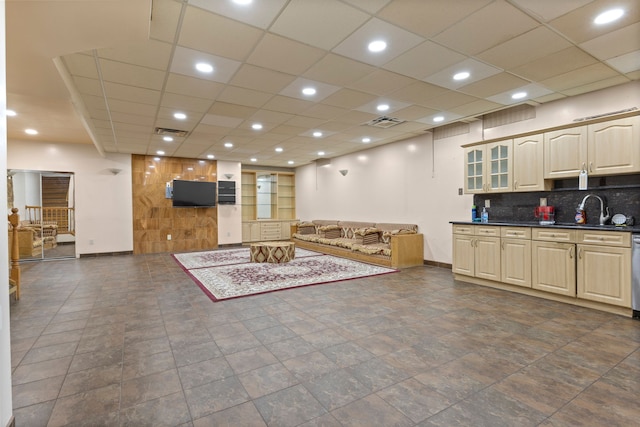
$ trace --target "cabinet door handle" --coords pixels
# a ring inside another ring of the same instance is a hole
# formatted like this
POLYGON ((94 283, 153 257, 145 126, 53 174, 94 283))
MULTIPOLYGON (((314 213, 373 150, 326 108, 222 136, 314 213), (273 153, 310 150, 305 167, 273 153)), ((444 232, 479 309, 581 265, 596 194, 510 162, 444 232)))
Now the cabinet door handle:
POLYGON ((574 249, 575 248, 571 247, 569 253, 570 258, 573 259, 573 258, 574 252, 573 254, 574 249))
POLYGON ((515 181, 514 182, 514 188, 517 189, 518 188, 518 184, 517 180, 515 181))
POLYGON ((583 163, 582 165, 582 169, 580 170, 584 171, 587 171, 586 163, 583 163))
POLYGON ((589 166, 589 170, 591 174, 593 171, 593 162, 590 162, 589 166))
POLYGON ((505 245, 504 247, 505 243, 506 242, 501 242, 501 247, 503 251, 505 247, 505 245))
POLYGON ((578 252, 578 258, 581 259, 582 259, 582 249, 579 249, 578 252))

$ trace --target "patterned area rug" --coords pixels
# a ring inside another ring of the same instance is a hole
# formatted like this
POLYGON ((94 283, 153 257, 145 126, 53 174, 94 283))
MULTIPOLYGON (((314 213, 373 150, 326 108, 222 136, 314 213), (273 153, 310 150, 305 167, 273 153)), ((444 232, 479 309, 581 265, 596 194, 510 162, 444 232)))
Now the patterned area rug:
MULTIPOLYGON (((186 253, 173 254, 173 257, 187 270, 198 268, 220 266, 226 265, 241 264, 249 262, 250 258, 250 249, 248 247, 244 248, 186 253)), ((295 258, 299 258, 311 256, 318 256, 323 254, 311 251, 299 248, 295 248, 295 258)))
MULTIPOLYGON (((396 272, 396 270, 327 255, 310 256, 299 256, 296 248, 296 259, 286 263, 279 264, 267 263, 254 263, 246 262, 242 264, 208 266, 197 268, 187 268, 181 261, 185 254, 181 257, 173 256, 204 292, 214 301, 218 301, 297 287, 326 283, 396 272)), ((229 251, 214 251, 219 253, 229 251)))

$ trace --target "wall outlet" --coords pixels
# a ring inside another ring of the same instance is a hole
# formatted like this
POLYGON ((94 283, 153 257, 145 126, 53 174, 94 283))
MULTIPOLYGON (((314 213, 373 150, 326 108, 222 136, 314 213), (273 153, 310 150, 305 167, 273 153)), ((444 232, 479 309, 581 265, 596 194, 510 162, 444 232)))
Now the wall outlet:
POLYGON ((540 203, 539 206, 547 206, 547 198, 540 198, 539 203, 540 203))
POLYGON ((463 195, 463 188, 459 188, 458 191, 458 195, 463 195))
POLYGON ((227 232, 227 237, 230 237, 231 235, 231 233, 229 232, 227 232))
POLYGON ((485 208, 490 208, 490 199, 486 199, 485 202, 485 208))
POLYGON ((167 236, 167 240, 170 241, 172 237, 171 234, 168 234, 167 236))
POLYGON ((90 239, 88 243, 90 244, 88 245, 94 245, 94 240, 92 239, 90 239))

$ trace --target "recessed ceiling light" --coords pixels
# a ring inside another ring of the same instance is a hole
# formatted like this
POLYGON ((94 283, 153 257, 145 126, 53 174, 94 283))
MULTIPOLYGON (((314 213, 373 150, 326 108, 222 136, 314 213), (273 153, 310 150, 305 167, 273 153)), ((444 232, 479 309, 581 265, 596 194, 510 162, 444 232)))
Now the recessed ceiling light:
POLYGON ((189 171, 193 171, 193 167, 188 167, 187 170, 189 171))
POLYGON ((254 123, 252 126, 252 129, 257 130, 259 130, 263 128, 262 124, 258 123, 254 123))
POLYGON ((34 129, 25 129, 25 133, 26 133, 30 135, 37 135, 38 133, 38 131, 34 129))
MULTIPOLYGON (((205 164, 205 161, 203 160, 199 160, 200 165, 201 164, 205 164)), ((203 178, 204 180, 204 177, 200 177, 203 178)))
POLYGON ((390 106, 387 104, 381 104, 376 107, 378 111, 385 111, 389 110, 390 106))
POLYGON ((527 92, 517 92, 512 95, 511 98, 515 100, 516 99, 521 99, 526 97, 527 96, 527 92))
POLYGON ((165 153, 164 151, 160 150, 159 150, 155 153, 159 155, 164 155, 165 153))
POLYGON ((274 151, 279 152, 283 152, 283 148, 279 147, 278 147, 274 149, 276 150, 274 151))
POLYGON ((6 115, 10 117, 13 117, 17 115, 17 113, 13 110, 8 109, 7 111, 6 109, 6 115))
POLYGON ((174 113, 174 118, 181 120, 183 120, 187 118, 186 114, 182 113, 174 113))
POLYGON ((386 42, 382 40, 377 40, 369 43, 368 48, 369 51, 374 52, 380 52, 385 50, 387 46, 386 42))
POLYGON ((154 157, 155 162, 156 161, 160 161, 160 158, 158 157, 154 157))
POLYGON ((163 139, 165 142, 172 142, 173 140, 173 138, 169 136, 164 136, 163 139))
POLYGON ((444 116, 437 116, 433 118, 433 122, 440 122, 444 121, 444 116))
POLYGON ((154 167, 155 169, 155 165, 149 165, 149 168, 153 169, 154 167))
POLYGON ((363 143, 367 143, 371 142, 371 139, 369 137, 364 137, 363 139, 362 137, 362 141, 363 143))
POLYGON ((292 164, 294 164, 294 161, 290 160, 287 162, 287 163, 291 165, 292 164))
POLYGON ((251 158, 250 161, 252 162, 256 162, 257 160, 257 158, 251 158))
POLYGON ((453 78, 453 79, 458 81, 467 79, 470 75, 470 73, 465 71, 461 72, 459 72, 454 75, 453 78))
POLYGON ((624 15, 624 10, 619 8, 615 8, 617 9, 612 9, 604 12, 598 15, 594 20, 594 24, 601 25, 606 24, 617 20, 624 15))
POLYGON ((254 1, 252 0, 232 0, 233 2, 239 5, 244 6, 251 4, 254 1))
POLYGON ((224 143, 224 146, 227 148, 231 148, 233 147, 233 143, 229 142, 224 143))
POLYGON ((211 154, 210 154, 206 156, 208 157, 206 158, 210 159, 214 159, 215 156, 211 154))
POLYGON ((213 72, 214 69, 212 65, 210 64, 201 62, 196 64, 195 67, 197 70, 203 73, 209 73, 213 72))
POLYGON ((318 154, 320 156, 324 156, 325 154, 325 152, 321 151, 319 151, 318 154))
POLYGON ((302 91, 303 94, 308 96, 315 95, 316 93, 316 89, 312 87, 304 87, 302 91))
POLYGON ((323 135, 322 132, 318 131, 314 131, 316 132, 313 132, 313 136, 316 137, 321 137, 323 135))
POLYGON ((152 173, 148 171, 144 173, 147 175, 150 175, 152 173))

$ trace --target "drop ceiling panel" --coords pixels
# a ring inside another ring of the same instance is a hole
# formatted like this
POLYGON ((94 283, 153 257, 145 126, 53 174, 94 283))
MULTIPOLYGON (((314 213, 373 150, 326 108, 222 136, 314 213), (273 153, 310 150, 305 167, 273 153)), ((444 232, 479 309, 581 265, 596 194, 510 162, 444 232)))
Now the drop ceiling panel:
POLYGON ((290 119, 294 115, 285 113, 261 109, 254 113, 249 119, 250 120, 259 122, 263 124, 267 124, 271 126, 281 124, 285 122, 290 119))
POLYGON ((491 2, 493 0, 440 0, 418 1, 394 0, 380 12, 379 16, 383 19, 405 28, 417 34, 427 37, 431 37, 437 34, 479 9, 491 2))
POLYGON ((425 105, 434 109, 439 110, 448 111, 453 108, 473 102, 478 100, 478 98, 458 92, 451 91, 447 93, 438 97, 432 98, 425 101, 424 102, 425 105))
POLYGON ((154 121, 153 117, 143 116, 116 112, 112 112, 110 116, 112 121, 118 123, 116 122, 124 123, 147 126, 149 127, 153 126, 154 121))
POLYGON ((341 117, 348 112, 348 110, 340 108, 327 105, 317 104, 309 108, 304 111, 305 116, 327 120, 339 117, 341 117))
POLYGON ((640 23, 636 23, 631 25, 595 38, 587 42, 581 44, 580 47, 586 51, 599 59, 604 60, 620 56, 638 50, 638 40, 640 40, 640 23))
POLYGON ((316 102, 322 101, 322 100, 340 89, 340 87, 303 78, 297 78, 280 92, 280 95, 316 102), (305 95, 301 92, 305 88, 313 88, 317 92, 313 95, 305 95))
POLYGON ((161 106, 164 107, 176 110, 203 113, 207 111, 211 106, 212 102, 210 99, 193 97, 165 92, 164 96, 162 97, 161 106))
POLYGON ((73 54, 71 55, 67 55, 63 57, 63 61, 67 69, 71 75, 76 76, 84 77, 92 79, 99 79, 95 61, 93 56, 82 54, 73 54))
POLYGON ((568 96, 573 96, 595 91, 628 82, 626 78, 622 76, 613 77, 579 86, 564 90, 563 92, 568 96))
POLYGON ((285 113, 295 114, 299 114, 311 107, 313 103, 309 101, 305 101, 298 99, 282 96, 274 96, 267 102, 262 107, 273 111, 277 111, 285 113))
POLYGON ((188 76, 180 74, 170 73, 168 77, 165 89, 168 92, 181 94, 194 97, 199 97, 211 99, 215 99, 225 86, 223 84, 216 82, 188 76))
POLYGON ((527 98, 536 98, 550 94, 552 91, 548 87, 530 83, 530 84, 509 90, 492 96, 487 98, 489 100, 493 102, 500 103, 506 105, 522 103, 524 101, 521 99, 513 99, 512 95, 517 92, 523 92, 527 93, 527 98))
POLYGON ((582 68, 573 70, 567 73, 541 81, 541 84, 548 88, 556 91, 563 92, 568 89, 577 87, 595 81, 603 80, 617 76, 617 73, 605 65, 600 63, 596 63, 582 68))
POLYGON ((172 49, 172 44, 153 40, 147 40, 143 42, 127 44, 116 48, 110 48, 100 49, 97 51, 100 58, 108 59, 114 61, 126 63, 135 63, 138 65, 159 70, 165 70, 170 60, 172 49))
POLYGON ((236 117, 245 119, 249 117, 257 111, 255 108, 234 104, 222 102, 217 102, 209 109, 209 113, 224 116, 236 117))
POLYGON ((514 69, 510 72, 532 81, 542 81, 558 75, 596 63, 596 59, 576 47, 571 47, 530 62, 514 69))
MULTIPOLYGON (((605 62, 615 69, 621 72, 626 74, 634 72, 640 70, 640 50, 637 50, 611 59, 605 62)), ((629 76, 626 76, 630 79, 635 77, 629 76)))
POLYGON ((373 18, 348 37, 332 50, 335 53, 373 65, 380 66, 424 41, 423 38, 379 19, 373 18), (381 52, 373 53, 366 48, 370 42, 376 40, 384 40, 389 47, 381 52))
POLYGON ((269 34, 265 34, 251 54, 248 58, 247 62, 261 67, 279 71, 290 74, 301 74, 323 57, 326 53, 324 50, 312 47, 277 35, 269 34))
POLYGON ((359 125, 374 119, 380 116, 380 114, 373 114, 360 111, 352 110, 342 114, 336 119, 342 122, 351 124, 355 125, 359 125))
MULTIPOLYGON (((241 124, 244 120, 240 118, 210 114, 206 114, 200 122, 200 124, 209 125, 218 127, 231 128, 235 128, 241 124)), ((225 130, 219 129, 219 131, 226 132, 229 130, 225 130)))
POLYGON ((298 115, 300 116, 295 116, 290 119, 286 123, 287 125, 304 128, 308 128, 315 127, 324 122, 325 120, 321 119, 304 116, 298 115))
POLYGON ((336 0, 311 1, 305 0, 292 0, 280 15, 270 29, 274 33, 323 49, 330 50, 367 21, 370 15, 336 0))
POLYGON ((152 21, 149 34, 150 38, 171 43, 174 42, 180 15, 181 4, 172 0, 153 0, 152 21))
POLYGON ((175 50, 170 69, 170 72, 222 83, 227 83, 237 71, 241 64, 240 62, 233 60, 191 49, 178 46, 175 50), (195 65, 200 62, 207 63, 213 66, 214 70, 210 73, 203 73, 196 70, 195 65))
POLYGON ((231 81, 231 84, 237 86, 274 94, 279 92, 289 84, 295 80, 295 76, 259 67, 253 65, 245 64, 238 71, 231 81))
POLYGON ((227 1, 195 0, 188 0, 188 4, 228 17, 237 21, 240 21, 259 28, 266 29, 280 12, 287 0, 272 0, 261 2, 254 2, 249 5, 240 5, 233 2, 227 1))
POLYGON ((502 108, 502 104, 492 102, 485 100, 477 100, 468 104, 462 105, 451 109, 451 112, 458 115, 462 117, 466 117, 473 116, 486 112, 495 110, 499 108, 502 108))
POLYGON ((80 93, 88 95, 98 96, 102 96, 102 88, 99 80, 77 76, 73 78, 73 79, 77 88, 80 93))
POLYGON ((467 58, 461 62, 449 66, 434 74, 427 76, 423 80, 429 83, 451 89, 456 89, 469 84, 486 78, 493 75, 499 74, 502 70, 488 65, 484 63, 471 58, 467 58), (469 78, 462 80, 454 80, 453 76, 461 72, 466 72, 470 74, 469 78))
POLYGON ((377 97, 368 93, 347 89, 342 89, 325 98, 323 102, 328 105, 349 109, 352 109, 375 100, 377 97))
POLYGON ((232 86, 227 86, 217 98, 217 101, 234 103, 236 104, 259 108, 263 106, 267 101, 274 96, 271 94, 250 89, 232 86))
POLYGON ((137 103, 115 99, 110 99, 108 105, 111 112, 117 112, 127 114, 131 114, 149 117, 154 118, 156 111, 155 105, 137 103))
POLYGON ((110 98, 153 105, 157 105, 159 103, 161 91, 153 90, 114 83, 105 82, 105 91, 108 97, 110 98))
POLYGON ((549 55, 553 53, 570 47, 571 43, 557 33, 544 26, 540 26, 532 30, 478 54, 477 58, 488 63, 496 65, 506 70, 523 65, 532 61, 549 55))
POLYGON ((191 49, 239 61, 245 59, 255 46, 263 34, 261 30, 214 14, 201 9, 189 6, 186 11, 179 38, 179 45, 191 49))
POLYGON ((619 0, 615 1, 605 0, 596 0, 580 8, 573 10, 562 16, 550 22, 551 25, 574 42, 579 44, 605 34, 625 27, 631 25, 640 21, 640 3, 636 0, 619 0), (625 9, 625 14, 617 21, 604 25, 597 25, 592 22, 598 14, 612 7, 621 7, 625 9))
POLYGON ((513 75, 509 73, 504 72, 468 85, 463 86, 459 89, 460 91, 473 96, 481 98, 487 98, 493 95, 527 85, 529 81, 513 75))
POLYGON ((520 0, 510 0, 516 5, 540 19, 544 22, 548 22, 556 18, 565 14, 574 9, 579 8, 593 1, 594 0, 568 0, 556 1, 552 0, 542 1, 520 0))
POLYGON ((343 86, 348 85, 358 80, 375 71, 375 67, 365 64, 334 54, 329 54, 309 69, 303 75, 308 78, 319 81, 339 86, 343 86))
POLYGON ((483 8, 455 24, 433 38, 433 40, 455 50, 471 55, 475 55, 539 26, 537 22, 506 2, 498 0, 483 8))
POLYGON ((420 106, 416 105, 411 105, 411 106, 401 109, 395 112, 394 116, 402 120, 416 120, 419 118, 429 115, 437 113, 437 110, 435 110, 420 106))
POLYGON ((365 77, 350 85, 350 87, 364 92, 368 92, 379 95, 384 95, 410 85, 415 82, 411 78, 384 70, 378 70, 373 72, 365 77))
POLYGON ((405 52, 383 65, 383 68, 405 75, 420 79, 435 73, 448 66, 462 61, 467 57, 430 41, 426 41, 405 52), (439 58, 435 62, 434 58, 439 58))
POLYGON ((160 90, 164 82, 165 72, 144 67, 101 59, 99 62, 101 69, 103 78, 105 82, 112 82, 149 89, 160 90))
POLYGON ((389 94, 390 97, 407 102, 424 106, 424 102, 429 99, 434 98, 448 92, 445 88, 428 83, 422 82, 415 82, 401 89, 389 94))

